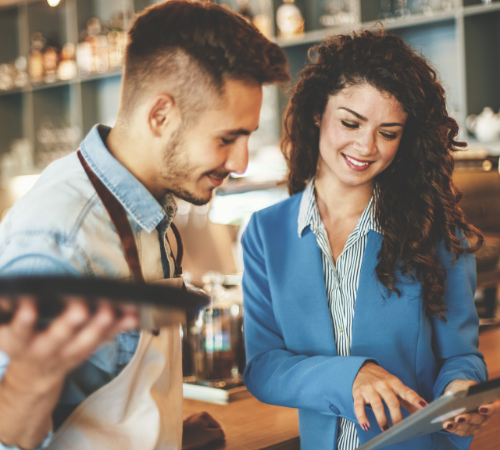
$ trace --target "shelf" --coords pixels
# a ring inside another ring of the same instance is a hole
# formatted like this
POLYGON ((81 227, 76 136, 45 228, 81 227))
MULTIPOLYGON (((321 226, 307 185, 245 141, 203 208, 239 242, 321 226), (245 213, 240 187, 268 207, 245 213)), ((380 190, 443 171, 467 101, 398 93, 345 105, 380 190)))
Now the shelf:
POLYGON ((474 5, 466 6, 463 8, 463 12, 464 16, 469 16, 481 14, 486 14, 490 12, 499 11, 500 11, 500 2, 498 3, 492 3, 489 5, 479 4, 481 5, 474 5))
POLYGON ((284 48, 317 43, 329 35, 336 35, 350 33, 354 30, 368 29, 373 28, 380 24, 387 30, 395 30, 409 27, 433 25, 449 21, 456 20, 457 16, 457 11, 452 12, 442 12, 436 13, 431 16, 421 15, 414 15, 406 18, 390 20, 365 22, 355 25, 347 27, 336 27, 328 28, 306 32, 303 35, 296 38, 285 39, 277 37, 273 39, 277 44, 284 48))
POLYGON ((19 89, 5 90, 1 90, 0 93, 0 98, 3 97, 11 95, 14 95, 25 92, 26 91, 22 88, 17 88, 19 89))
MULTIPOLYGON (((273 38, 285 51, 289 60, 293 81, 307 62, 307 53, 310 47, 330 35, 350 33, 354 30, 367 29, 383 26, 388 32, 398 35, 422 52, 438 70, 446 90, 450 106, 458 111, 457 118, 462 121, 468 114, 480 112, 485 105, 500 109, 500 56, 489 34, 493 33, 496 43, 500 38, 500 1, 487 5, 481 4, 481 0, 458 0, 460 7, 448 12, 442 11, 429 15, 413 15, 400 19, 376 21, 380 8, 380 0, 353 0, 351 11, 366 20, 355 25, 318 29, 320 16, 325 13, 326 0, 294 0, 304 15, 306 32, 296 39, 273 38)), ((79 127, 83 137, 96 122, 112 123, 118 108, 122 68, 111 71, 54 83, 37 85, 28 84, 23 88, 0 92, 0 107, 5 111, 5 105, 13 105, 15 114, 7 120, 19 120, 19 126, 2 126, 0 152, 11 147, 10 138, 28 138, 36 156, 37 134, 43 117, 49 109, 57 121, 79 127)), ((97 16, 105 23, 121 11, 126 28, 134 14, 159 0, 63 0, 57 8, 48 7, 46 0, 19 0, 14 4, 0 6, 0 63, 10 63, 20 55, 26 56, 29 51, 31 32, 42 31, 48 41, 55 33, 60 44, 78 41, 78 36, 90 17, 97 16)), ((288 99, 284 90, 279 90, 279 105, 274 106, 276 114, 275 133, 279 135, 279 118, 288 99)), ((284 0, 271 0, 274 14, 284 0)), ((236 8, 237 0, 217 0, 236 8)))
POLYGON ((123 69, 119 68, 114 70, 101 73, 93 73, 86 77, 80 77, 78 78, 80 82, 84 83, 90 81, 102 79, 111 78, 122 75, 122 70, 123 69))

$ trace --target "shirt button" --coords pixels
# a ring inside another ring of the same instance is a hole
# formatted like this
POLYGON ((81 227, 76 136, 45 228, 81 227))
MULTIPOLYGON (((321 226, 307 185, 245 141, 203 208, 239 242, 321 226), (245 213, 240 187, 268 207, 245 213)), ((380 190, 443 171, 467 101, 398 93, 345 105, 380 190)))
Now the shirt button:
POLYGON ((341 333, 343 332, 343 328, 341 326, 339 329, 340 334, 341 333))

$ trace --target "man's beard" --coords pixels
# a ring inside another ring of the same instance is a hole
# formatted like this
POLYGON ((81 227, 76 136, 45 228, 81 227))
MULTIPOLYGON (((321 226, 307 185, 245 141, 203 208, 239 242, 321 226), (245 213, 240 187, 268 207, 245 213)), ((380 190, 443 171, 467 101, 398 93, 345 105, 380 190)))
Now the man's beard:
MULTIPOLYGON (((185 145, 184 138, 186 134, 186 128, 183 123, 173 134, 168 146, 165 150, 163 163, 164 167, 163 171, 162 178, 167 181, 170 186, 169 191, 179 198, 195 205, 201 206, 206 204, 211 200, 212 196, 213 190, 208 191, 206 196, 198 196, 194 193, 189 191, 181 186, 181 183, 188 179, 193 172, 193 168, 188 163, 184 145, 185 145)), ((227 171, 215 170, 206 173, 202 176, 210 176, 217 179, 225 179, 229 174, 227 171)))

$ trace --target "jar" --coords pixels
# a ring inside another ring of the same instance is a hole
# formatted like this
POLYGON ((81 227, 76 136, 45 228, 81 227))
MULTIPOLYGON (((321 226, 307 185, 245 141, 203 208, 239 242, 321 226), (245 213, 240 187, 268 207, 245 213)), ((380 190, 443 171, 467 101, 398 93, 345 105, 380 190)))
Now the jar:
POLYGON ((207 294, 211 296, 212 301, 208 308, 200 312, 190 330, 190 336, 195 377, 197 381, 207 385, 222 386, 240 377, 245 365, 243 333, 243 314, 241 289, 237 287, 230 289, 225 289, 222 284, 225 276, 211 271, 202 278, 205 284, 204 289, 207 294))

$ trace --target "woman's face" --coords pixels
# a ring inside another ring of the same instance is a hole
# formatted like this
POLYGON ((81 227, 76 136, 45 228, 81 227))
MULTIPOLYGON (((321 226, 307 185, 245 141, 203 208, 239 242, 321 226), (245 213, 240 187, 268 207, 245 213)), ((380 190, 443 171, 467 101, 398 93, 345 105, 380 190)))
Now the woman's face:
POLYGON ((356 187, 363 186, 368 187, 373 185, 374 178, 389 166, 396 155, 402 136, 407 116, 400 102, 392 95, 382 92, 367 84, 361 84, 346 88, 335 95, 330 97, 320 123, 319 153, 317 171, 317 176, 324 177, 333 177, 332 181, 339 182, 345 186, 356 187))

